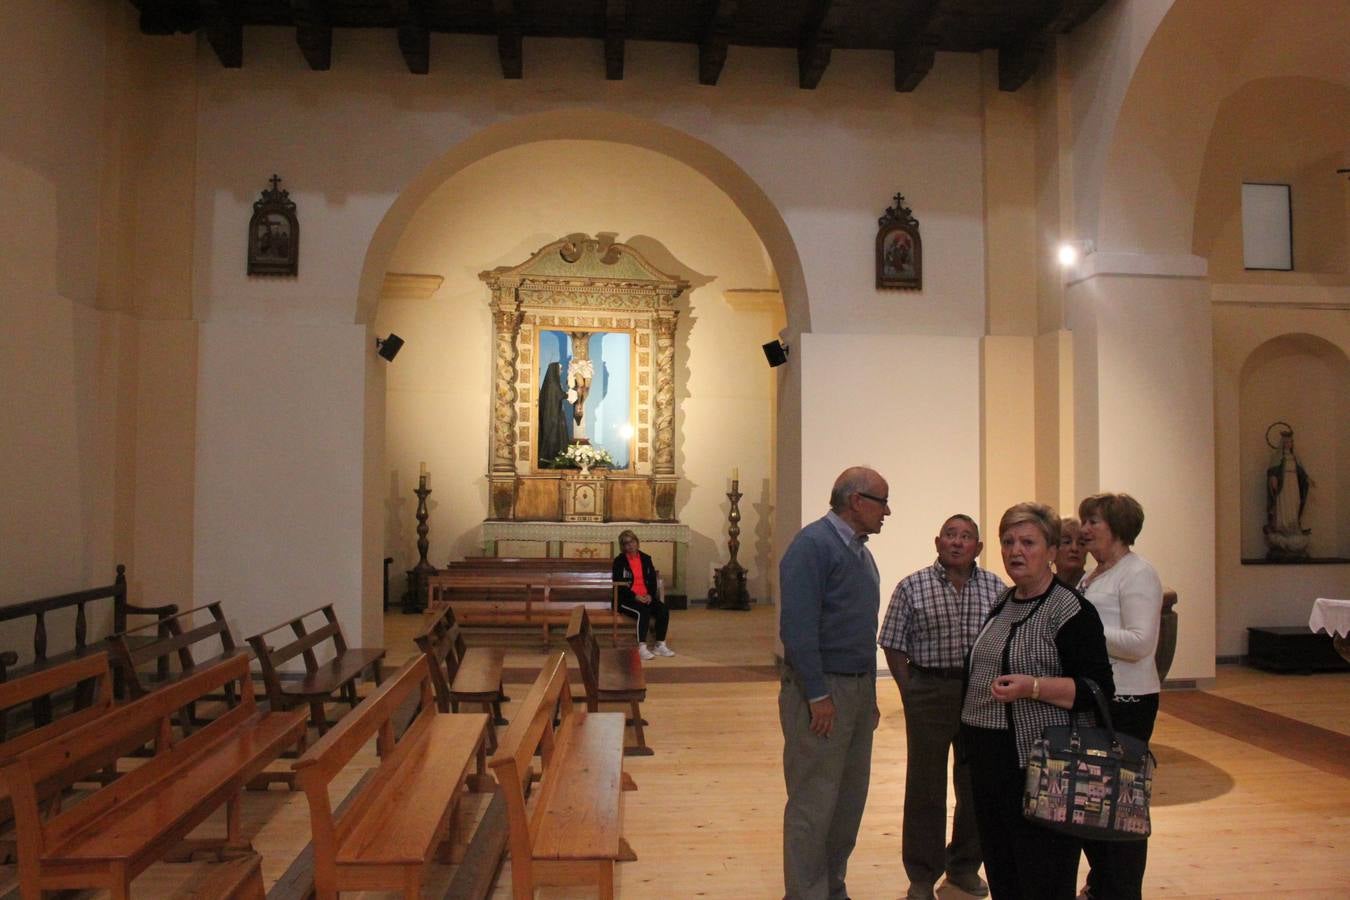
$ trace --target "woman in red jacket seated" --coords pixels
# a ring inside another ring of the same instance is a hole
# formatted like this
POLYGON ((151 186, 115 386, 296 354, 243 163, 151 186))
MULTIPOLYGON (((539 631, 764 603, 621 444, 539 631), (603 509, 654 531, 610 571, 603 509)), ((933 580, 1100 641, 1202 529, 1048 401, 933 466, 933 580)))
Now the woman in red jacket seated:
POLYGON ((657 595, 657 574, 650 556, 640 551, 638 536, 631 530, 625 530, 619 534, 621 553, 613 560, 612 577, 615 582, 624 582, 619 588, 619 612, 637 620, 638 653, 644 661, 658 656, 672 657, 676 654, 667 645, 665 640, 669 621, 669 612, 665 604, 657 595), (656 642, 650 649, 647 645, 648 631, 653 628, 656 642))

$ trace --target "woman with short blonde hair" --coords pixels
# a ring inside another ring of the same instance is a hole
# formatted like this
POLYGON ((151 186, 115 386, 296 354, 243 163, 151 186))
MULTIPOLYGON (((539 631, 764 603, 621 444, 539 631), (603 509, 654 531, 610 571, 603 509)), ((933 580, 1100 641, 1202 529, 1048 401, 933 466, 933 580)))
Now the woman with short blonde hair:
POLYGON ((1100 619, 1091 604, 1056 578, 1051 568, 1059 546, 1060 520, 1051 507, 1025 502, 1008 509, 998 525, 1004 567, 1013 583, 989 614, 967 657, 966 691, 962 706, 960 742, 970 768, 976 820, 988 883, 994 900, 1073 900, 1081 842, 1025 820, 1021 812, 1030 749, 1046 726, 1068 726, 1077 712, 1095 709, 1095 701, 1084 679, 1094 680, 1108 697, 1113 692, 1112 673, 1100 619))

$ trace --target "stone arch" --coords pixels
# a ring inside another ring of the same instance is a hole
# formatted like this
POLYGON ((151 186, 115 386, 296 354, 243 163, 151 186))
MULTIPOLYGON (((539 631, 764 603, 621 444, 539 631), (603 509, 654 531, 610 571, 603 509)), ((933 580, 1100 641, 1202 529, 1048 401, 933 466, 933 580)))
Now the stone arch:
POLYGON ((759 234, 779 278, 787 319, 787 332, 793 336, 810 330, 810 311, 800 258, 785 221, 763 190, 736 163, 715 147, 675 128, 646 119, 599 110, 577 109, 546 112, 522 117, 491 126, 455 146, 419 174, 400 193, 375 230, 367 250, 356 299, 355 322, 370 323, 376 307, 387 262, 414 213, 433 190, 463 168, 498 151, 521 144, 552 140, 598 140, 633 145, 658 152, 684 163, 701 174, 726 193, 759 234))
MULTIPOLYGON (((800 257, 786 223, 766 194, 736 163, 719 150, 689 134, 649 120, 598 110, 581 109, 529 115, 490 126, 451 148, 409 182, 383 216, 369 241, 362 269, 353 320, 373 327, 386 271, 419 210, 438 189, 471 165, 510 149, 541 142, 584 141, 627 145, 663 155, 686 166, 727 196, 759 238, 779 283, 786 321, 785 337, 790 341, 810 329, 809 305, 800 257)), ((796 366, 779 368, 775 466, 777 485, 772 527, 776 552, 801 523, 800 396, 796 366)), ((384 371, 376 365, 370 371, 366 401, 367 436, 364 471, 366 557, 383 557, 383 508, 387 477, 383 464, 385 408, 384 371)), ((379 611, 367 608, 362 619, 374 625, 379 611)))

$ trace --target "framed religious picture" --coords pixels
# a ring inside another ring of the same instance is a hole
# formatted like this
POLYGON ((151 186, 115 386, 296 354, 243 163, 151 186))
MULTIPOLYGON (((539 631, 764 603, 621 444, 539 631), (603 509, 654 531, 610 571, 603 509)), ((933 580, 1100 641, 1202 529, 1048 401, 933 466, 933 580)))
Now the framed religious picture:
POLYGON ((262 191, 260 198, 252 204, 254 211, 249 223, 247 275, 277 276, 298 275, 299 227, 295 204, 289 197, 289 192, 278 188, 281 180, 275 173, 269 181, 271 187, 262 191))
POLYGON ((906 205, 902 194, 897 193, 894 198, 894 206, 887 208, 884 215, 878 220, 879 228, 876 239, 876 288, 883 289, 921 290, 922 286, 922 247, 918 221, 906 205))

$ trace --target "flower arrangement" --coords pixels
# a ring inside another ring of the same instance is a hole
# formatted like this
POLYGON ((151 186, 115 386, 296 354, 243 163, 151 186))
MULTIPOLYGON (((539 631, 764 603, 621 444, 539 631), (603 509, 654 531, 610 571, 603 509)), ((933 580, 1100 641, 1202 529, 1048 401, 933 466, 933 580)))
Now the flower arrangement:
POLYGON ((597 466, 612 466, 614 461, 610 453, 604 448, 589 444, 573 443, 563 450, 551 463, 552 468, 580 468, 584 470, 597 466))

